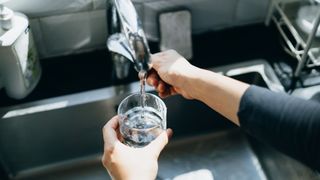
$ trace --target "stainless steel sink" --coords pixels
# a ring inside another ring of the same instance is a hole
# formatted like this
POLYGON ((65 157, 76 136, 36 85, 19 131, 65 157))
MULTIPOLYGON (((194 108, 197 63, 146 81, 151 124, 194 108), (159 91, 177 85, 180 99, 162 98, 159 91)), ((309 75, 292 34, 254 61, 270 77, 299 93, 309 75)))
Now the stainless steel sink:
POLYGON ((308 99, 318 102, 320 102, 320 85, 315 86, 307 87, 295 89, 292 93, 293 96, 299 97, 304 99, 308 99))
MULTIPOLYGON (((267 178, 257 158, 244 134, 238 129, 233 128, 228 130, 222 130, 217 132, 185 138, 181 138, 170 143, 161 156, 159 162, 159 168, 158 179, 207 179, 211 180, 216 179, 227 179, 234 180, 243 179, 262 180, 267 178)), ((194 124, 198 123, 194 118, 194 124)), ((213 119, 208 118, 209 121, 213 121, 213 119)))
MULTIPOLYGON (((0 108, 0 160, 2 168, 9 179, 32 179, 37 180, 50 179, 54 180, 75 179, 110 179, 100 162, 103 145, 101 130, 106 121, 116 114, 116 109, 120 101, 129 94, 138 91, 140 83, 136 82, 128 85, 107 88, 66 96, 43 100, 12 107, 0 108)), ((270 177, 263 164, 253 149, 246 135, 223 117, 209 108, 201 102, 186 100, 179 96, 174 96, 164 100, 168 109, 168 126, 174 130, 174 137, 162 154, 159 161, 159 170, 158 179, 188 178, 199 179, 209 178, 224 179, 266 179, 270 177)), ((283 88, 268 63, 262 59, 210 69, 248 83, 265 87, 274 91, 283 92, 283 88)))

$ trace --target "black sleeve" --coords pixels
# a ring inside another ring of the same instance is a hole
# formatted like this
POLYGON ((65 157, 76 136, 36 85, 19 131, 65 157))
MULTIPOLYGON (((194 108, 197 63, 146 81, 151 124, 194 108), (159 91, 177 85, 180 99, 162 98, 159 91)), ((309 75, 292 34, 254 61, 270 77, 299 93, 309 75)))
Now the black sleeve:
POLYGON ((238 115, 241 127, 248 133, 264 142, 273 146, 279 150, 304 163, 315 170, 320 170, 320 103, 309 101, 283 94, 270 91, 266 89, 251 85, 242 97, 240 104, 238 115))

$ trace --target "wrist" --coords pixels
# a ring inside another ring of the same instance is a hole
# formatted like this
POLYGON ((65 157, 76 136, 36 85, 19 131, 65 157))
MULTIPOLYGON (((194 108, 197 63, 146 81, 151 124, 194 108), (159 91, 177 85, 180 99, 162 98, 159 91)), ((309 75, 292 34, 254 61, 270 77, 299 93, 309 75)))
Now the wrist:
POLYGON ((203 102, 208 98, 208 93, 213 93, 217 90, 218 86, 216 83, 218 83, 222 80, 219 74, 216 73, 211 71, 199 68, 196 67, 193 71, 192 75, 188 78, 188 83, 185 84, 187 84, 189 93, 192 98, 203 102))
POLYGON ((190 68, 186 70, 186 72, 182 78, 180 78, 184 80, 181 86, 181 89, 187 92, 191 99, 195 99, 199 100, 199 89, 202 84, 200 83, 201 77, 205 72, 205 70, 199 68, 191 65, 191 67, 190 68))

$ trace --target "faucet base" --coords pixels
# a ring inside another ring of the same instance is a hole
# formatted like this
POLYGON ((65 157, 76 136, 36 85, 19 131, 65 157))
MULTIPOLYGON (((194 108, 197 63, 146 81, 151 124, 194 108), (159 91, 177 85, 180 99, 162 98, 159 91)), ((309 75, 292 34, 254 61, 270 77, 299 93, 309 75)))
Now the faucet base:
POLYGON ((112 57, 113 63, 114 68, 117 79, 122 80, 128 77, 130 69, 130 61, 127 60, 126 57, 123 56, 115 53, 112 53, 112 57))

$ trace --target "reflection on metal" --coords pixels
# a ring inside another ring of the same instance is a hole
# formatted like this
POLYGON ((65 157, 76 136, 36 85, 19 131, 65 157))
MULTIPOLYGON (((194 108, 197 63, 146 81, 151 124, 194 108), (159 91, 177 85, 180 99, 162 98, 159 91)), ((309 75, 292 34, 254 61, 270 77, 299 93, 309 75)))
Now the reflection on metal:
POLYGON ((173 178, 173 180, 189 180, 187 179, 192 180, 198 179, 205 180, 214 180, 214 176, 212 174, 210 170, 206 169, 199 169, 201 170, 192 171, 185 173, 179 175, 173 178))
POLYGON ((109 50, 125 57, 129 60, 133 62, 134 62, 134 58, 131 53, 128 47, 128 42, 123 34, 119 33, 117 33, 110 36, 107 41, 107 46, 109 50))
POLYGON ((299 88, 295 89, 292 93, 292 95, 298 97, 309 100, 309 99, 313 99, 313 98, 318 96, 316 95, 320 93, 320 85, 316 85, 318 86, 313 86, 305 88, 299 88))
MULTIPOLYGON (((116 109, 123 98, 139 89, 139 81, 126 85, 116 86, 70 95, 23 104, 15 107, 0 108, 0 117, 9 112, 17 112, 0 120, 0 156, 4 157, 1 162, 11 177, 22 179, 79 179, 83 180, 100 179, 108 179, 107 174, 96 155, 103 151, 103 142, 101 130, 105 123, 116 114, 116 109), (38 108, 45 104, 45 108, 38 108)), ((229 128, 235 127, 218 114, 201 102, 187 100, 178 95, 164 99, 168 112, 168 127, 173 128, 177 139, 182 139, 173 141, 167 146, 174 147, 170 151, 161 153, 159 167, 159 177, 165 178, 170 173, 172 178, 187 172, 194 171, 205 168, 211 171, 215 179, 223 179, 229 175, 234 175, 235 179, 255 179, 264 179, 259 164, 247 141, 245 136, 241 136, 241 132, 229 128), (209 139, 203 138, 197 139, 190 145, 191 139, 202 133, 211 134, 209 139), (186 169, 186 162, 190 162, 190 157, 197 157, 197 161, 188 164, 194 169, 186 169), (181 141, 187 142, 181 147, 181 141), (168 160, 163 159, 167 153, 168 160), (173 166, 177 168, 169 168, 173 166)), ((271 84, 280 84, 273 72, 268 70, 270 66, 266 61, 258 60, 214 68, 209 70, 229 75, 233 72, 233 77, 245 82, 261 85, 268 88, 267 78, 271 84), (255 68, 263 64, 265 76, 255 68)), ((153 91, 148 85, 146 91, 153 91)), ((270 87, 278 87, 273 85, 270 87)))
MULTIPOLYGON (((109 24, 111 26, 120 24, 121 32, 116 34, 111 35, 108 40, 107 45, 109 50, 115 53, 121 54, 134 63, 135 67, 138 72, 143 71, 147 71, 151 68, 150 61, 150 53, 148 43, 139 18, 131 0, 110 0, 108 3, 109 6, 108 11, 117 11, 117 14, 113 12, 109 13, 111 21, 109 24)), ((113 30, 117 28, 111 28, 113 31, 108 33, 115 33, 113 30)))
POLYGON ((23 170, 12 179, 27 180, 31 179, 36 180, 44 180, 48 179, 55 180, 69 180, 69 176, 77 180, 86 179, 82 171, 86 171, 86 175, 90 174, 90 180, 95 179, 101 179, 108 180, 109 178, 104 168, 101 164, 101 153, 92 155, 89 156, 76 158, 62 162, 60 162, 49 164, 35 168, 23 170), (54 174, 54 178, 52 177, 48 177, 47 174, 54 174), (69 168, 72 167, 72 170, 69 168))
POLYGON ((48 104, 42 105, 30 107, 22 109, 19 109, 7 112, 2 118, 3 119, 9 118, 26 115, 36 113, 58 109, 66 107, 68 105, 68 101, 61 101, 63 102, 59 102, 48 104))
POLYGON ((234 128, 218 132, 190 137, 185 137, 169 143, 162 153, 159 159, 159 164, 158 179, 175 179, 178 175, 179 179, 200 179, 198 180, 214 178, 218 180, 223 179, 229 179, 246 180, 250 179, 257 180, 267 180, 266 176, 262 169, 261 165, 244 134, 243 134, 239 128, 234 128))
POLYGON ((261 165, 261 164, 258 159, 257 156, 251 156, 251 160, 253 164, 256 169, 256 171, 259 177, 263 180, 267 180, 266 174, 265 173, 261 165))
POLYGON ((272 81, 267 75, 266 73, 267 69, 264 64, 258 64, 260 65, 256 65, 234 69, 227 71, 226 74, 228 76, 235 76, 240 74, 244 74, 252 72, 258 72, 262 77, 265 82, 268 86, 268 88, 274 91, 279 92, 284 92, 284 89, 282 85, 281 85, 277 82, 272 81))

